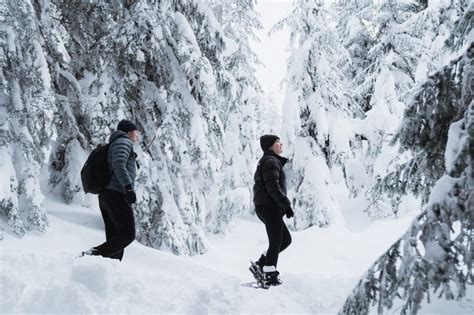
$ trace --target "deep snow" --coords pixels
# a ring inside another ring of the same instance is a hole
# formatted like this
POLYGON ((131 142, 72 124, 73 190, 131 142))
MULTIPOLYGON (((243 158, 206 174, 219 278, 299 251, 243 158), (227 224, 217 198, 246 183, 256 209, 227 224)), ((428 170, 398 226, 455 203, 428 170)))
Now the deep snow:
MULTIPOLYGON (((160 314, 165 313, 200 314, 300 313, 319 314, 335 314, 364 271, 408 226, 412 216, 408 215, 401 219, 378 221, 365 226, 364 230, 355 232, 347 229, 342 222, 325 229, 311 228, 301 232, 293 232, 293 245, 280 256, 279 266, 284 285, 268 290, 257 290, 240 285, 253 280, 247 269, 249 259, 255 259, 267 245, 263 225, 252 217, 237 220, 232 224, 230 232, 224 236, 213 235, 209 237, 210 249, 205 255, 190 257, 179 257, 166 252, 148 248, 136 242, 126 249, 123 262, 97 257, 77 258, 81 251, 102 242, 104 237, 102 220, 96 204, 89 208, 66 205, 48 196, 45 204, 50 220, 50 226, 45 234, 33 233, 19 239, 7 232, 1 244, 0 263, 0 313, 79 314, 106 313, 160 314)), ((421 314, 432 314, 438 312, 448 314, 456 307, 458 315, 473 309, 472 296, 463 301, 428 305, 421 314)))

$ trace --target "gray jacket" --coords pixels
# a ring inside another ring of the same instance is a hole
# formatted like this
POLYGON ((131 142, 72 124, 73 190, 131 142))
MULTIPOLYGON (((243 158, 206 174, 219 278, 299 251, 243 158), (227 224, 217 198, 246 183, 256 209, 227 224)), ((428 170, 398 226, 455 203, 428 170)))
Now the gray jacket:
POLYGON ((108 156, 109 172, 111 179, 105 188, 117 191, 125 194, 125 186, 129 184, 134 187, 136 172, 136 161, 135 154, 133 150, 133 144, 125 132, 117 130, 110 135, 109 142, 108 156))

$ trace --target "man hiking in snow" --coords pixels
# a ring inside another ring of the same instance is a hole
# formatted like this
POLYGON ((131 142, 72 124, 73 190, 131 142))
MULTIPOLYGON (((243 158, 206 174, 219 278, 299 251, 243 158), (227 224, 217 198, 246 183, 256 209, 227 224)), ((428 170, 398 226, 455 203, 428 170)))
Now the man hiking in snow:
POLYGON ((280 155, 283 151, 279 137, 272 135, 265 135, 260 138, 260 144, 264 154, 258 164, 254 177, 255 183, 253 189, 254 195, 253 199, 257 216, 265 225, 266 230, 269 242, 269 246, 267 250, 256 262, 252 262, 249 268, 259 282, 260 279, 265 287, 279 285, 282 283, 279 277, 279 273, 276 269, 279 253, 288 247, 292 241, 291 236, 283 220, 283 214, 288 218, 293 217, 293 212, 290 201, 286 195, 286 188, 285 175, 283 168, 288 160, 280 155))
POLYGON ((109 146, 107 156, 110 179, 108 183, 105 187, 99 194, 99 204, 105 227, 106 242, 82 253, 82 255, 99 255, 105 257, 122 260, 124 252, 124 248, 134 241, 135 237, 135 224, 133 211, 131 204, 136 203, 136 195, 134 190, 134 186, 136 171, 136 155, 133 150, 133 143, 138 142, 138 133, 137 126, 133 123, 127 120, 121 120, 117 126, 117 130, 112 133, 109 139, 109 146))

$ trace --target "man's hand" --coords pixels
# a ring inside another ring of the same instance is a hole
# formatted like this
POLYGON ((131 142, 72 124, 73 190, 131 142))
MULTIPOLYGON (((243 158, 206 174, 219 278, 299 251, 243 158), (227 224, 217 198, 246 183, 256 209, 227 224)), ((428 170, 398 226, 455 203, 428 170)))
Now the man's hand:
POLYGON ((133 189, 131 185, 130 184, 125 186, 126 194, 125 198, 126 200, 129 204, 133 204, 135 203, 137 199, 136 198, 136 194, 133 189))

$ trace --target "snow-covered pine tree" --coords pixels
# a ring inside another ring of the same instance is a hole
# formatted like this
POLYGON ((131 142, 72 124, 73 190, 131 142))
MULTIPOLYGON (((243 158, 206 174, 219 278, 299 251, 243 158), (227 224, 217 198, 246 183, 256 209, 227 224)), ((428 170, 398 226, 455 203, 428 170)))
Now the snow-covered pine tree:
MULTIPOLYGON (((25 216, 39 228, 44 229, 46 217, 40 206, 42 194, 39 190, 39 171, 44 159, 44 151, 51 137, 54 141, 50 159, 50 182, 67 203, 87 201, 80 188, 79 171, 89 151, 98 144, 103 143, 121 118, 136 120, 146 145, 156 136, 157 140, 144 151, 145 145, 136 148, 142 167, 138 173, 139 199, 136 210, 139 240, 147 245, 159 248, 168 248, 176 254, 193 254, 205 251, 204 225, 206 217, 213 209, 207 200, 222 168, 224 127, 222 121, 229 109, 221 104, 231 104, 227 94, 221 92, 223 86, 231 86, 232 77, 223 58, 224 34, 208 5, 201 1, 155 1, 139 0, 114 2, 78 1, 26 2, 19 5, 13 2, 2 3, 2 43, 2 82, 0 120, 2 127, 2 168, 10 179, 2 188, 2 206, 16 232, 22 234, 27 225, 25 216)), ((249 92, 243 99, 254 100, 249 92)))
POLYGON ((222 106, 226 106, 226 114, 223 120, 225 126, 223 162, 219 184, 216 188, 216 194, 219 198, 216 211, 211 213, 207 219, 210 230, 214 232, 222 232, 229 222, 238 215, 249 212, 252 207, 253 166, 259 154, 256 112, 260 112, 263 102, 263 93, 260 85, 255 76, 255 67, 260 61, 250 46, 250 40, 258 40, 254 32, 262 27, 254 7, 254 0, 226 0, 224 1, 216 1, 212 5, 221 24, 225 35, 226 47, 223 58, 231 79, 221 90, 223 94, 221 98, 222 106))
MULTIPOLYGON (((350 53, 352 61, 351 74, 352 86, 359 89, 355 96, 365 111, 371 108, 370 102, 372 97, 375 80, 378 74, 386 56, 392 53, 393 57, 388 62, 393 70, 402 74, 411 77, 412 81, 421 82, 425 79, 427 74, 436 71, 441 58, 445 40, 453 27, 453 23, 458 20, 460 15, 467 11, 468 3, 464 0, 442 1, 420 1, 414 0, 404 1, 343 0, 334 2, 339 22, 337 28, 344 45, 350 53)), ((399 93, 401 98, 405 95, 409 98, 412 91, 406 90, 399 93)))
POLYGON ((0 64, 1 68, 0 77, 0 172, 4 180, 0 184, 0 215, 6 217, 9 227, 15 234, 22 236, 27 230, 34 229, 44 231, 49 224, 42 204, 44 197, 40 189, 40 171, 45 158, 45 152, 53 131, 51 123, 55 107, 54 93, 52 91, 50 74, 47 63, 47 54, 44 41, 37 16, 41 16, 41 12, 34 7, 32 1, 1 1, 0 6, 1 15, 0 24, 0 64))
POLYGON ((155 247, 167 246, 176 253, 183 254, 201 253, 206 250, 204 232, 205 218, 211 208, 206 202, 206 198, 218 178, 217 174, 221 166, 223 130, 221 118, 224 114, 218 104, 219 97, 217 88, 225 79, 224 67, 221 55, 223 48, 223 35, 219 25, 209 7, 200 1, 180 1, 168 5, 162 4, 161 11, 169 24, 161 29, 163 36, 162 43, 168 46, 163 48, 168 65, 171 82, 169 87, 165 86, 166 106, 161 112, 163 122, 157 131, 160 142, 156 144, 161 152, 156 157, 167 171, 162 178, 158 176, 150 177, 156 182, 144 185, 145 189, 151 188, 159 191, 162 199, 160 207, 150 208, 150 216, 142 216, 141 221, 149 225, 142 229, 142 239, 145 244, 155 247), (162 216, 154 215, 153 210, 162 216))
POLYGON ((474 24, 474 4, 468 0, 459 0, 456 2, 460 4, 458 9, 460 16, 454 23, 454 26, 451 30, 449 37, 446 41, 446 46, 451 48, 454 51, 464 51, 463 46, 469 45, 473 40, 473 29, 472 25, 474 24))
POLYGON ((353 314, 368 313, 371 308, 376 308, 380 314, 385 309, 390 309, 396 300, 401 299, 403 304, 402 314, 417 312, 423 303, 436 293, 439 298, 460 299, 466 295, 466 286, 474 284, 472 270, 472 246, 474 226, 472 144, 474 140, 474 103, 472 86, 474 81, 474 44, 471 44, 463 56, 430 77, 417 91, 405 114, 402 126, 398 134, 398 138, 404 150, 423 151, 425 157, 431 163, 436 163, 444 155, 444 174, 436 183, 432 189, 427 203, 422 212, 414 221, 406 233, 369 268, 343 306, 340 314, 353 314))
POLYGON ((365 80, 353 89, 360 100, 367 100, 365 117, 356 124, 358 133, 367 139, 365 157, 366 168, 369 180, 365 193, 370 202, 365 210, 372 219, 390 216, 396 213, 399 205, 402 201, 398 195, 389 197, 379 193, 377 185, 383 176, 398 164, 403 163, 409 158, 405 155, 396 155, 397 149, 389 144, 401 120, 405 106, 402 94, 407 92, 414 84, 414 73, 416 66, 416 62, 413 57, 416 40, 411 36, 405 33, 403 26, 406 21, 423 9, 424 5, 415 0, 400 1, 384 0, 376 3, 374 16, 368 27, 373 31, 374 45, 367 54, 369 65, 360 75, 365 80), (395 156, 395 162, 391 158, 395 156))
MULTIPOLYGON (((412 85, 425 79, 427 74, 440 67, 449 56, 444 45, 456 20, 462 15, 462 11, 467 9, 467 5, 457 1, 449 2, 430 2, 426 7, 424 3, 419 4, 424 9, 412 15, 394 30, 397 41, 392 44, 399 55, 403 57, 406 66, 396 69, 394 78, 396 95, 402 104, 409 102, 413 94, 412 85), (396 86, 402 70, 409 78, 404 85, 396 86)), ((373 171, 373 184, 367 193, 371 202, 368 210, 371 217, 386 216, 398 212, 399 205, 405 197, 410 195, 421 196, 422 202, 426 202, 431 188, 442 174, 444 169, 441 161, 430 166, 422 165, 429 160, 419 156, 413 156, 413 152, 407 152, 401 155, 392 154, 397 150, 398 143, 393 146, 387 144, 394 143, 391 134, 386 134, 387 140, 375 161, 375 167, 373 171), (419 170, 427 170, 430 169, 429 174, 419 170)), ((393 123, 395 124, 398 116, 394 114, 393 123)), ((402 63, 396 62, 396 66, 402 63)))
POLYGON ((100 97, 99 86, 104 97, 112 86, 102 77, 105 66, 106 55, 110 50, 104 43, 123 10, 120 2, 109 3, 103 2, 79 2, 59 1, 48 4, 44 2, 42 10, 46 10, 50 14, 43 19, 44 32, 48 34, 49 41, 50 65, 57 97, 58 112, 54 123, 57 129, 57 136, 52 151, 50 163, 51 167, 50 182, 56 192, 62 196, 66 203, 78 202, 84 204, 88 204, 86 196, 83 192, 80 177, 80 169, 87 158, 87 152, 98 144, 107 142, 106 138, 114 121, 110 121, 110 117, 114 117, 119 107, 110 105, 100 97))
MULTIPOLYGON (((416 39, 412 48, 416 62, 416 66, 414 76, 415 83, 424 82, 429 74, 433 74, 443 66, 447 65, 454 57, 449 52, 461 52, 465 50, 450 43, 446 44, 446 40, 453 35, 453 30, 455 26, 462 18, 463 14, 467 14, 473 10, 468 8, 468 1, 462 0, 454 0, 452 1, 429 1, 425 9, 416 14, 404 23, 403 28, 405 33, 416 39)), ((412 95, 411 90, 405 99, 407 102, 412 95)), ((462 37, 465 39, 467 34, 462 37)))
MULTIPOLYGON (((342 41, 342 45, 347 49, 351 57, 351 61, 350 66, 345 69, 348 79, 351 80, 351 86, 359 86, 365 81, 364 73, 371 64, 368 57, 369 51, 375 44, 375 37, 370 27, 374 17, 375 9, 373 0, 338 0, 333 3, 333 8, 337 15, 339 22, 336 27, 339 37, 342 41)), ((363 110, 369 110, 370 96, 355 93, 354 97, 363 110)))
POLYGON ((438 68, 441 59, 440 50, 452 24, 461 9, 460 1, 427 2, 414 0, 401 1, 383 0, 378 2, 354 0, 337 2, 336 7, 340 21, 338 28, 355 65, 360 64, 353 74, 351 85, 355 98, 366 112, 366 116, 356 124, 358 133, 364 141, 367 183, 366 187, 360 187, 370 201, 366 210, 371 218, 386 217, 397 213, 401 202, 410 199, 411 194, 417 195, 418 191, 407 188, 416 186, 420 187, 427 183, 400 180, 400 175, 406 177, 416 166, 412 165, 410 153, 396 155, 398 147, 390 145, 401 118, 403 110, 413 93, 412 88, 416 82, 425 78, 428 72, 438 68), (397 190, 389 190, 390 187, 401 187, 397 190))
POLYGON ((351 77, 356 96, 364 111, 370 110, 374 105, 373 99, 375 82, 381 73, 382 68, 391 66, 393 71, 408 69, 403 44, 398 40, 400 32, 400 26, 423 6, 415 0, 394 1, 390 0, 373 1, 369 0, 350 0, 348 1, 336 1, 334 5, 338 18, 338 30, 344 45, 350 53, 354 65, 351 77), (402 54, 397 52, 402 48, 402 54))
POLYGON ((335 199, 333 187, 337 184, 347 191, 352 176, 349 172, 355 169, 355 154, 356 138, 351 127, 351 119, 362 112, 347 91, 347 82, 342 70, 350 61, 350 56, 341 44, 336 32, 330 25, 328 13, 321 1, 297 1, 294 9, 290 16, 277 24, 277 28, 288 25, 290 32, 291 42, 294 46, 288 67, 287 90, 282 112, 283 121, 282 138, 288 145, 286 151, 291 161, 288 168, 289 193, 295 212, 294 229, 304 229, 313 225, 324 226, 330 223, 332 216, 340 207, 335 199), (351 162, 351 168, 345 167, 351 162))
POLYGON ((60 107, 58 119, 58 143, 53 155, 52 164, 56 171, 52 174, 51 182, 61 189, 66 201, 70 202, 83 199, 77 174, 85 155, 94 146, 105 141, 120 119, 125 117, 136 121, 146 145, 156 136, 157 140, 149 147, 136 148, 142 166, 138 173, 138 201, 136 211, 139 241, 154 248, 168 248, 176 254, 192 254, 205 252, 204 220, 211 208, 206 202, 206 198, 217 179, 222 159, 223 126, 222 119, 226 114, 224 108, 217 102, 222 100, 218 87, 224 85, 229 78, 221 55, 224 45, 222 30, 208 6, 200 1, 166 1, 160 2, 142 0, 131 2, 61 2, 51 5, 55 12, 56 27, 61 30, 61 42, 68 57, 54 62, 56 87, 61 96, 58 101, 68 103, 60 107))
POLYGON ((272 95, 265 95, 262 106, 258 106, 256 114, 257 124, 257 134, 260 135, 269 134, 273 134, 277 135, 281 133, 282 119, 280 111, 281 104, 278 104, 276 98, 272 95))

